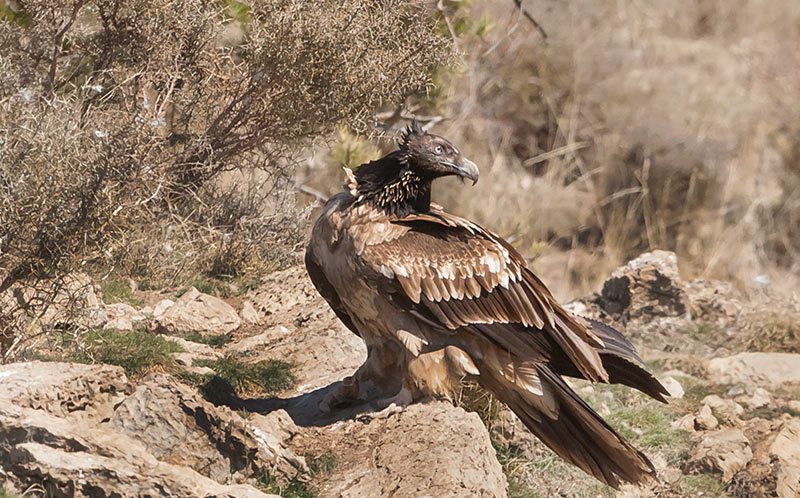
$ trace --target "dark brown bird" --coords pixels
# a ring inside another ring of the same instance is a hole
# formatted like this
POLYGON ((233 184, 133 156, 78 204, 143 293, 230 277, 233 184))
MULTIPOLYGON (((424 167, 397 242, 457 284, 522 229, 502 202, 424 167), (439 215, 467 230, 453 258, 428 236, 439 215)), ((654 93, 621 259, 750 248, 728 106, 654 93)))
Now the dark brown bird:
POLYGON ((663 402, 667 391, 646 369, 630 342, 617 331, 601 323, 574 316, 563 308, 508 241, 467 220, 447 213, 429 200, 434 179, 451 174, 477 182, 479 169, 444 138, 426 133, 414 124, 405 132, 398 150, 349 172, 348 190, 331 198, 315 225, 306 255, 306 266, 313 283, 344 324, 367 343, 368 360, 323 401, 321 409, 330 409, 363 396, 367 383, 372 383, 388 395, 382 406, 402 406, 429 395, 449 397, 462 378, 469 375, 509 407, 536 436, 566 460, 615 488, 622 481, 638 483, 655 476, 655 469, 645 455, 630 445, 572 390, 562 376, 629 385, 663 402))

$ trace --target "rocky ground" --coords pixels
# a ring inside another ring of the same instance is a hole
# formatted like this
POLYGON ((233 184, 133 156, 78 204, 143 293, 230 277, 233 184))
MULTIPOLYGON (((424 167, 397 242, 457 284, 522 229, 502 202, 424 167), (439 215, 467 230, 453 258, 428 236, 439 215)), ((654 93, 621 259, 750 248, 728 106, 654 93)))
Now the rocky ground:
MULTIPOLYGON (((334 384, 361 364, 366 353, 361 340, 340 325, 299 267, 274 274, 255 289, 224 299, 191 288, 180 293, 129 291, 116 300, 83 277, 74 281, 81 290, 82 312, 68 320, 88 331, 58 338, 46 333, 21 361, 0 366, 0 496, 177 496, 392 497, 709 496, 796 498, 800 492, 800 349, 796 307, 766 298, 746 298, 724 282, 680 279, 673 254, 654 251, 615 271, 598 294, 570 303, 572 311, 605 320, 624 330, 673 395, 669 405, 662 405, 626 388, 572 382, 589 403, 652 458, 659 470, 660 482, 615 492, 562 462, 527 432, 512 414, 468 383, 454 405, 444 401, 417 404, 389 417, 375 417, 369 404, 326 415, 317 411, 317 403, 334 384)), ((37 324, 44 329, 65 322, 57 307, 37 324)))

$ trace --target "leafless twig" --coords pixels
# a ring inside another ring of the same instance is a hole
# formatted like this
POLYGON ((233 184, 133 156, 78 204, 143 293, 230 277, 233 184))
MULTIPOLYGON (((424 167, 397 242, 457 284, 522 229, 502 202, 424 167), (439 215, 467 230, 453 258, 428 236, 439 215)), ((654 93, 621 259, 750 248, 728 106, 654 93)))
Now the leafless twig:
POLYGON ((317 190, 304 184, 301 184, 297 178, 293 178, 294 185, 296 190, 302 193, 309 195, 313 197, 319 201, 324 204, 328 201, 329 197, 317 190))
POLYGON ((512 0, 519 9, 524 16, 530 21, 540 34, 545 42, 547 41, 548 37, 542 26, 536 20, 522 5, 522 0, 512 0))

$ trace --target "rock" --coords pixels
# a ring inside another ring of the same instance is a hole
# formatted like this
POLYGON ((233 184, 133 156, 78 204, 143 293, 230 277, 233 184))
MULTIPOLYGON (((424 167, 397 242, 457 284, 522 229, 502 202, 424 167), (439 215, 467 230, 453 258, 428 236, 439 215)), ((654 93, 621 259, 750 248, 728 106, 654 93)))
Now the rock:
POLYGON ((192 355, 193 358, 197 360, 213 360, 222 356, 218 351, 207 344, 192 341, 188 341, 181 337, 176 337, 169 335, 164 335, 164 340, 171 342, 173 342, 183 348, 183 350, 192 355))
POLYGON ((106 312, 110 313, 111 317, 103 326, 104 329, 133 330, 134 323, 142 321, 146 319, 145 315, 131 306, 125 303, 115 303, 110 305, 106 305, 104 308, 106 312))
POLYGON ((365 424, 359 422, 339 423, 305 436, 317 440, 333 437, 338 459, 336 469, 319 483, 321 497, 379 497, 386 496, 409 497, 506 497, 506 481, 487 432, 477 413, 468 413, 444 401, 410 405, 401 412, 386 419, 374 419, 365 424))
POLYGON ((769 406, 772 402, 772 396, 770 392, 762 388, 758 387, 751 393, 740 395, 735 398, 735 400, 747 406, 748 408, 753 409, 769 406))
POLYGON ((696 416, 688 414, 670 423, 673 429, 683 430, 688 432, 692 432, 696 430, 695 425, 696 416))
POLYGON ((195 356, 191 353, 184 352, 180 353, 175 353, 169 354, 177 364, 186 367, 192 367, 195 356))
POLYGON ((736 473, 745 468, 752 458, 752 452, 749 442, 741 430, 736 428, 727 428, 718 430, 702 433, 702 439, 691 452, 687 465, 687 469, 692 472, 721 472, 723 481, 727 482, 731 480, 736 473))
POLYGON ((685 392, 681 384, 673 377, 669 376, 665 376, 659 380, 669 393, 669 396, 676 399, 680 399, 684 396, 685 392))
MULTIPOLYGON (((265 333, 269 335, 251 339, 259 349, 253 360, 273 358, 291 358, 294 366, 293 371, 297 379, 296 393, 306 393, 331 384, 353 373, 366 359, 366 349, 363 340, 344 326, 316 290, 302 266, 270 274, 259 288, 248 294, 265 327, 269 327, 265 333)), ((243 343, 228 345, 225 351, 232 351, 238 348, 243 350, 243 343)))
POLYGON ((116 317, 108 321, 103 327, 103 330, 114 329, 122 331, 126 331, 133 330, 134 326, 132 321, 126 317, 116 317))
POLYGON ((32 361, 33 362, 16 363, 0 366, 0 405, 4 404, 44 411, 55 416, 66 418, 86 418, 96 420, 103 420, 111 417, 114 407, 122 401, 132 390, 122 368, 108 365, 90 365, 32 361))
POLYGON ((204 400, 196 391, 175 381, 163 374, 156 374, 148 377, 115 411, 110 423, 117 432, 142 442, 151 454, 159 460, 188 467, 220 483, 228 481, 234 474, 251 475, 260 469, 277 463, 275 455, 266 448, 260 448, 255 435, 246 421, 225 407, 217 407, 204 400))
POLYGON ((152 316, 156 318, 160 317, 162 315, 170 308, 176 303, 169 299, 165 299, 160 301, 153 307, 152 312, 152 316))
POLYGON ((697 416, 694 417, 694 429, 703 431, 713 429, 718 426, 718 420, 713 415, 711 407, 708 405, 703 405, 703 406, 697 416))
POLYGON ((260 446, 282 474, 290 476, 296 473, 298 469, 307 470, 305 458, 297 456, 284 444, 300 433, 300 429, 293 421, 285 410, 276 410, 266 415, 252 414, 248 420, 248 425, 252 429, 254 437, 258 440, 260 446))
POLYGON ((780 385, 786 383, 800 383, 800 354, 784 353, 741 353, 733 356, 712 359, 709 363, 709 375, 712 382, 722 384, 728 383, 733 384, 737 383, 754 384, 767 387, 780 385))
POLYGON ((642 255, 613 272, 611 277, 604 284, 601 294, 602 307, 612 315, 622 315, 628 320, 646 317, 651 318, 655 316, 688 317, 689 299, 679 278, 676 255, 672 252, 657 250, 642 255))
POLYGON ((288 323, 292 320, 283 320, 310 306, 315 307, 321 304, 328 305, 314 287, 307 274, 304 267, 298 266, 289 269, 273 273, 267 276, 258 288, 248 293, 248 297, 261 319, 269 322, 269 324, 288 323))
POLYGON ((710 395, 705 397, 702 401, 703 404, 710 407, 715 415, 724 422, 732 422, 737 420, 744 411, 743 407, 734 401, 732 400, 722 398, 717 395, 710 395))
POLYGON ((212 368, 204 366, 186 366, 185 369, 188 372, 203 376, 211 375, 215 375, 216 373, 212 368))
POLYGON ((239 314, 242 320, 246 322, 251 324, 258 325, 262 323, 261 317, 256 310, 252 302, 248 300, 243 303, 243 307, 239 314))
POLYGON ((83 312, 83 317, 74 323, 89 328, 118 329, 116 330, 132 330, 135 324, 143 321, 147 319, 144 313, 126 303, 115 303, 107 305, 102 305, 98 307, 85 309, 83 312))
POLYGON ((89 320, 86 310, 92 310, 102 307, 102 301, 98 295, 96 286, 87 274, 80 272, 76 272, 59 279, 42 280, 38 281, 35 287, 27 286, 21 282, 16 284, 0 295, 0 311, 12 315, 19 314, 23 305, 31 316, 37 316, 40 324, 53 326, 74 324, 85 325, 89 320))
POLYGON ((791 418, 785 424, 770 447, 770 454, 778 459, 779 465, 777 472, 777 494, 779 498, 795 498, 800 495, 800 418, 791 418))
POLYGON ((192 288, 182 295, 175 304, 166 309, 163 313, 155 318, 156 322, 160 328, 170 333, 185 333, 194 331, 202 333, 215 334, 221 334, 228 333, 238 328, 240 324, 240 319, 234 308, 222 300, 213 296, 199 292, 196 288, 192 288))
POLYGON ((226 345, 224 349, 226 353, 242 353, 252 351, 260 347, 265 347, 288 336, 291 330, 281 325, 280 326, 270 327, 264 332, 260 334, 243 338, 235 342, 226 345))
POLYGON ((720 327, 724 327, 734 322, 739 316, 742 310, 741 294, 731 283, 711 280, 692 280, 684 283, 689 298, 690 310, 693 319, 715 324, 720 327))
POLYGON ((800 416, 800 400, 789 400, 786 405, 789 410, 793 412, 794 415, 799 416, 800 416))
POLYGON ((112 303, 114 304, 105 305, 104 308, 115 316, 124 316, 128 318, 132 321, 142 321, 147 318, 142 313, 132 306, 126 303, 112 303))
MULTIPOLYGON (((65 277, 62 282, 64 290, 60 297, 65 300, 72 299, 79 305, 86 308, 98 307, 102 302, 98 295, 96 286, 90 276, 81 272, 76 272, 65 277)), ((57 296, 56 302, 61 301, 57 296)))
POLYGON ((64 497, 125 496, 163 496, 166 491, 171 496, 245 498, 280 498, 276 495, 267 495, 248 485, 222 485, 186 468, 168 464, 151 459, 137 458, 144 448, 129 452, 126 458, 111 458, 107 456, 79 451, 68 451, 34 442, 17 444, 4 461, 9 462, 7 470, 18 476, 25 476, 21 482, 34 484, 45 480, 48 484, 48 496, 64 497))
POLYGON ((5 478, 10 479, 21 489, 46 482, 51 496, 193 496, 260 497, 268 496, 247 485, 223 485, 185 465, 205 459, 209 465, 201 470, 229 483, 236 476, 220 471, 227 465, 232 471, 250 464, 248 459, 269 455, 238 415, 213 406, 198 397, 194 391, 163 376, 152 376, 131 395, 126 397, 132 390, 121 368, 113 366, 31 362, 0 366, 0 460, 5 478), (170 441, 173 447, 167 448, 166 441, 170 441))

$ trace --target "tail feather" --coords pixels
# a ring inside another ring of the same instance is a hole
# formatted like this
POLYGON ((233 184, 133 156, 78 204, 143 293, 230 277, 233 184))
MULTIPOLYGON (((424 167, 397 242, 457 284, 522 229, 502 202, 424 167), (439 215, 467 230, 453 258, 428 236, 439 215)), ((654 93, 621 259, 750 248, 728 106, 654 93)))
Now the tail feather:
POLYGON ((578 396, 557 373, 544 364, 539 364, 536 369, 542 383, 546 383, 549 387, 547 394, 555 398, 558 413, 547 415, 525 398, 530 395, 508 379, 498 374, 491 368, 482 368, 479 378, 483 386, 509 407, 536 436, 561 457, 614 488, 618 488, 621 481, 639 483, 656 478, 655 468, 647 457, 628 443, 578 396))
POLYGON ((636 389, 662 402, 667 403, 665 396, 669 396, 669 392, 646 368, 644 363, 629 340, 622 335, 619 331, 601 322, 591 319, 583 319, 588 322, 590 328, 604 343, 604 347, 599 352, 604 366, 609 374, 609 382, 623 384, 636 389))
POLYGON ((604 366, 609 374, 609 382, 621 384, 634 388, 642 392, 663 403, 667 403, 666 397, 669 393, 663 385, 649 372, 642 367, 632 362, 625 358, 609 354, 601 354, 601 358, 604 366))
MULTIPOLYGON (((604 345, 597 349, 603 365, 609 375, 609 383, 619 383, 636 389, 650 396, 659 401, 666 403, 666 396, 670 395, 666 389, 648 370, 632 344, 618 331, 611 327, 595 320, 583 318, 591 331, 603 341, 604 345)), ((550 364, 556 372, 562 375, 579 378, 585 378, 560 348, 553 347, 550 364)))

